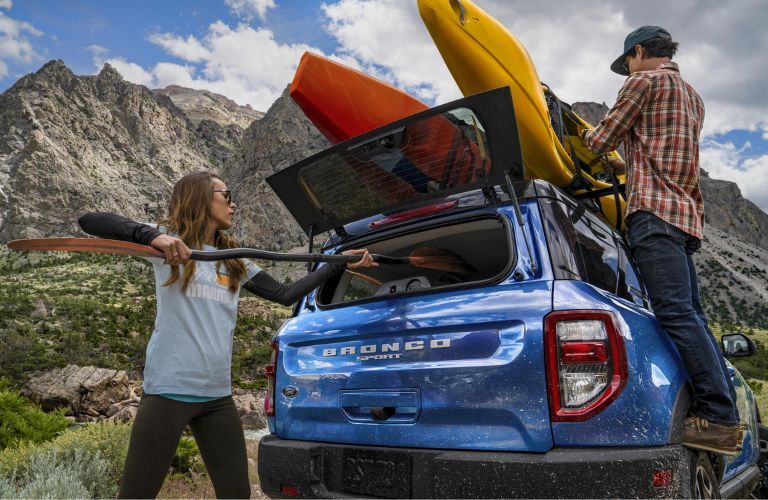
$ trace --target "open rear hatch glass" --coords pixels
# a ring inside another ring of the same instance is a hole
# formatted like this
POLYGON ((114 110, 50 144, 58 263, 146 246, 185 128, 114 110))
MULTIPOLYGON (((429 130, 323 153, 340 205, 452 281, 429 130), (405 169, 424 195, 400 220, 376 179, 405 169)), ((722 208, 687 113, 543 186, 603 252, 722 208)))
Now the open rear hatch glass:
MULTIPOLYGON (((380 214, 393 215, 470 191, 485 190, 491 200, 495 195, 494 187, 505 184, 507 174, 512 182, 523 179, 521 154, 513 107, 509 90, 505 87, 472 96, 427 110, 341 143, 270 176, 267 181, 308 235, 335 229, 338 234, 345 234, 344 225, 380 214)), ((376 229, 376 224, 370 224, 368 229, 376 229)))

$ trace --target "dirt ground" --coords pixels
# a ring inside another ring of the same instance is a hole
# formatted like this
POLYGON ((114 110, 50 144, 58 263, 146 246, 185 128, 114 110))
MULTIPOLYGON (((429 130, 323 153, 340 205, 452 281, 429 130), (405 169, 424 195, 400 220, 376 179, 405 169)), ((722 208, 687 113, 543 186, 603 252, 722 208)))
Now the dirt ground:
MULTIPOLYGON (((207 475, 203 474, 195 474, 191 476, 180 476, 167 478, 158 496, 159 499, 195 499, 216 498, 214 490, 211 482, 207 475)), ((257 467, 258 440, 247 440, 246 444, 249 460, 249 476, 251 484, 251 498, 256 499, 266 499, 268 497, 262 493, 259 483, 257 467)))

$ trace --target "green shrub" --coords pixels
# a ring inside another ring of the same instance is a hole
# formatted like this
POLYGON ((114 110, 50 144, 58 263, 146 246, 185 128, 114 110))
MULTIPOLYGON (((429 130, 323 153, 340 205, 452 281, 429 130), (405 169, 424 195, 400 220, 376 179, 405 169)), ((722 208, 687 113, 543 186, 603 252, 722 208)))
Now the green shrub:
MULTIPOLYGON (((131 425, 109 421, 104 421, 77 428, 70 428, 51 441, 40 443, 24 442, 15 447, 0 451, 0 498, 73 498, 88 497, 93 498, 112 497, 116 495, 123 469, 130 438, 131 425)), ((206 473, 194 439, 182 436, 172 463, 171 473, 182 475, 206 473)))
POLYGON ((117 486, 106 479, 107 463, 97 454, 93 455, 79 450, 70 450, 70 452, 40 451, 34 454, 23 474, 14 473, 10 481, 6 481, 0 488, 5 490, 2 497, 21 498, 99 498, 114 497, 117 492, 117 486))
POLYGON ((180 441, 171 465, 172 469, 172 473, 187 475, 193 472, 205 472, 196 442, 193 438, 186 437, 182 437, 180 441))
POLYGON ((60 409, 50 413, 43 412, 41 408, 17 392, 6 389, 0 389, 0 450, 25 442, 39 443, 50 440, 67 428, 70 424, 64 416, 66 409, 60 409))
POLYGON ((24 443, 14 448, 9 448, 0 452, 0 477, 21 476, 28 475, 36 456, 53 453, 65 456, 70 456, 77 454, 84 456, 97 456, 105 461, 106 467, 103 479, 106 483, 117 486, 122 472, 130 435, 131 426, 127 424, 116 423, 108 421, 90 424, 80 428, 71 428, 53 440, 42 444, 24 443))

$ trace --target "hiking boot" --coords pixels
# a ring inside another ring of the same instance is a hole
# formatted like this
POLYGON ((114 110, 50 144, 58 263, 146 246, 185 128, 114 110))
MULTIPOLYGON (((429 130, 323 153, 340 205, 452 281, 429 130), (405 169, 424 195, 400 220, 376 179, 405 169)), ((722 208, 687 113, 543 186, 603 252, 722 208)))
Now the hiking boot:
POLYGON ((743 433, 739 425, 733 425, 729 426, 717 424, 698 417, 693 416, 684 419, 682 444, 686 447, 705 450, 734 457, 738 452, 743 438, 743 433))

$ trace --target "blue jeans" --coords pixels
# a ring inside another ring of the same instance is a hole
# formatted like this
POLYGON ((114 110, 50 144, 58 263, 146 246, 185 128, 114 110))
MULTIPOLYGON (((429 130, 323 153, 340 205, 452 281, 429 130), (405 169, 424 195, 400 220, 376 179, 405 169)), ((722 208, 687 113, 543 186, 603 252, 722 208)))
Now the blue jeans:
POLYGON ((739 422, 735 391, 718 344, 709 328, 701 305, 695 268, 692 256, 701 246, 700 240, 646 211, 637 211, 628 217, 628 240, 631 251, 646 286, 654 313, 661 326, 675 343, 691 378, 693 389, 692 414, 717 424, 732 425, 739 422))

